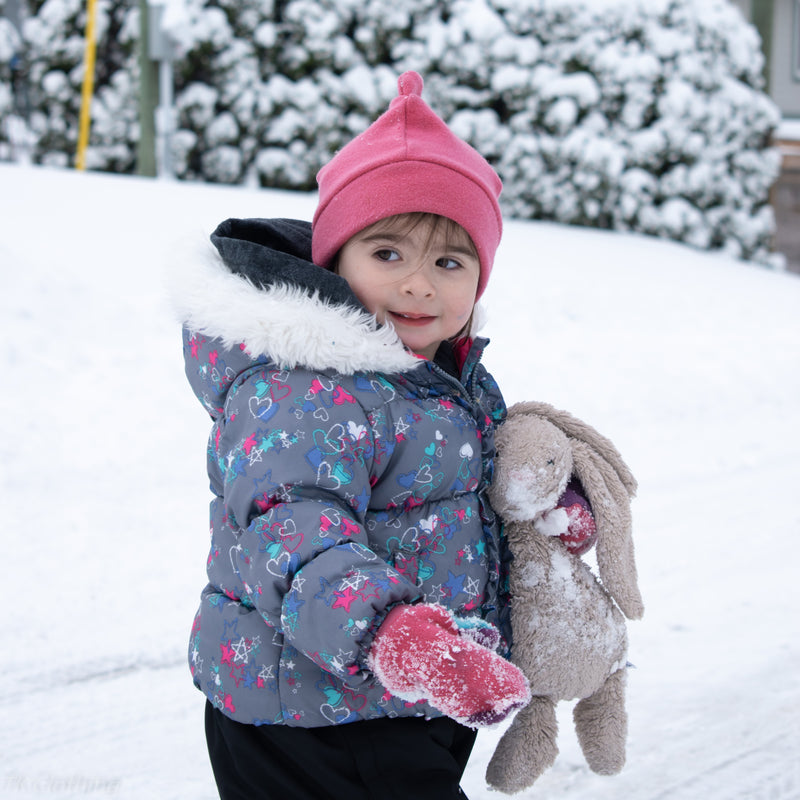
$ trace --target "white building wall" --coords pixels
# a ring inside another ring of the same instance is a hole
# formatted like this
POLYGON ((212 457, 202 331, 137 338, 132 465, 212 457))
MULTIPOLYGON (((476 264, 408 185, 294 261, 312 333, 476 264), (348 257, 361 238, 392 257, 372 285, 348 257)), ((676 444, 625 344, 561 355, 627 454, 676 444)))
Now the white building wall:
POLYGON ((772 56, 770 65, 771 79, 770 94, 781 109, 785 117, 800 117, 800 0, 776 0, 774 8, 774 21, 772 43, 772 56))
MULTIPOLYGON (((800 118, 800 0, 774 0, 772 38, 772 50, 770 64, 770 94, 781 109, 785 118, 800 118)), ((730 0, 734 5, 740 8, 747 19, 752 19, 753 0, 730 0)))

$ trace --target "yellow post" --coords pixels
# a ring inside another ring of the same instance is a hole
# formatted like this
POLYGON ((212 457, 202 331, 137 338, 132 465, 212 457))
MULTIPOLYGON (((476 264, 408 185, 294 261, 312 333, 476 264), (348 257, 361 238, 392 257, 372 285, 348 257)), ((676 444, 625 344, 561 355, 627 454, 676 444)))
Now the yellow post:
POLYGON ((96 7, 96 0, 87 0, 87 15, 85 39, 84 68, 79 125, 79 133, 76 158, 76 170, 85 170, 86 151, 89 139, 90 121, 90 109, 93 92, 96 50, 95 31, 96 7))

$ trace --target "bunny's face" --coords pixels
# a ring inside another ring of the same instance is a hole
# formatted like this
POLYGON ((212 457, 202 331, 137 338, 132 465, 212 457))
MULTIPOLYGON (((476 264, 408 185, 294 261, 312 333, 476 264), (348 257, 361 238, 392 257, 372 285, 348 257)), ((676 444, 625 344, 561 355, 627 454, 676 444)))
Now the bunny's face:
POLYGON ((555 506, 567 483, 572 471, 572 455, 569 439, 561 430, 542 418, 534 415, 520 415, 509 419, 501 426, 496 435, 497 449, 500 454, 497 459, 494 479, 489 493, 493 508, 508 521, 531 520, 555 506))

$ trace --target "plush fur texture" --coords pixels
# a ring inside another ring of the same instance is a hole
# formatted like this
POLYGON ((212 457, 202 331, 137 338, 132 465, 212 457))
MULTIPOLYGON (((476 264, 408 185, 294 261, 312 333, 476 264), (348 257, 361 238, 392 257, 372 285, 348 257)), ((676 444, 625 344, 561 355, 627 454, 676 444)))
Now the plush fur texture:
POLYGON ((378 326, 374 317, 361 308, 328 302, 316 292, 286 283, 277 283, 265 288, 257 287, 247 279, 230 271, 216 252, 210 247, 183 263, 173 264, 170 271, 170 294, 178 317, 193 332, 220 339, 227 346, 242 344, 250 355, 267 355, 281 368, 332 369, 342 374, 371 370, 389 373, 401 372, 418 366, 420 360, 406 350, 391 325, 378 326))
POLYGON ((487 781, 495 788, 511 794, 527 788, 556 760, 556 701, 579 699, 574 711, 574 721, 580 745, 591 769, 600 774, 616 774, 624 765, 626 735, 625 684, 628 645, 625 618, 641 618, 643 607, 637 584, 631 533, 630 502, 637 484, 613 444, 583 422, 544 403, 523 403, 513 406, 495 439, 498 453, 495 476, 490 496, 495 509, 506 519, 506 532, 513 556, 510 579, 514 641, 513 662, 528 676, 534 696, 502 737, 487 768, 487 781), (580 479, 594 513, 598 532, 597 554, 601 583, 580 558, 570 553, 556 535, 548 535, 544 516, 553 507, 573 472, 580 479))

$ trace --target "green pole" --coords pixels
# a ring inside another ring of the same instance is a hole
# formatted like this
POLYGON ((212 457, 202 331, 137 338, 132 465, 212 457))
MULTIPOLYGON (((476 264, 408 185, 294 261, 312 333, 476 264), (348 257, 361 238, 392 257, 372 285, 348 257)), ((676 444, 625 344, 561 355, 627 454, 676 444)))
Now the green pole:
POLYGON ((771 91, 771 67, 774 12, 774 0, 752 0, 752 22, 757 29, 762 41, 762 48, 765 58, 764 69, 765 89, 768 95, 771 91))
POLYGON ((137 173, 143 176, 156 177, 157 171, 155 148, 155 111, 158 104, 158 64, 149 57, 149 13, 147 0, 139 0, 140 12, 140 29, 139 58, 140 76, 139 109, 140 135, 137 147, 137 173))

